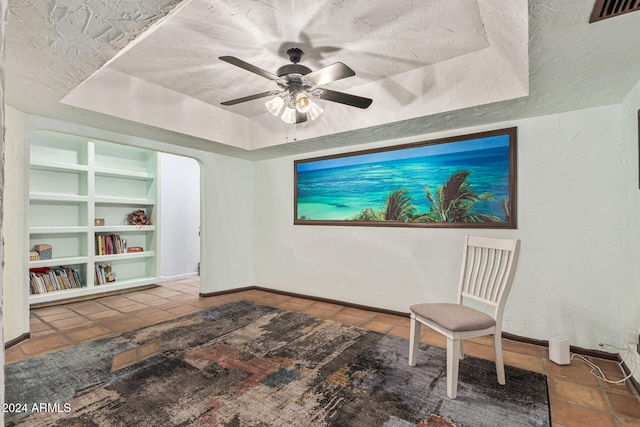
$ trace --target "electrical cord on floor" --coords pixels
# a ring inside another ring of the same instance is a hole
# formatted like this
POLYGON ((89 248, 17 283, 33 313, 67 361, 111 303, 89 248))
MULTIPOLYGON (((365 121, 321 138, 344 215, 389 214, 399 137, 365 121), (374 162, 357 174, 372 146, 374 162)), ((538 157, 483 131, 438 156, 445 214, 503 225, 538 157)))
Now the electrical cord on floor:
MULTIPOLYGON (((640 366, 640 355, 633 346, 635 345, 627 344, 626 348, 610 344, 602 343, 599 345, 605 347, 611 347, 619 350, 622 352, 628 352, 632 355, 627 362, 628 366, 630 361, 633 366, 629 366, 630 373, 621 379, 617 380, 609 380, 598 366, 593 363, 581 355, 575 353, 571 355, 571 360, 576 357, 591 367, 591 373, 597 378, 607 383, 618 385, 625 384, 625 382, 633 376, 640 366)), ((624 371, 622 365, 624 360, 624 356, 622 361, 617 363, 623 373, 624 371)))

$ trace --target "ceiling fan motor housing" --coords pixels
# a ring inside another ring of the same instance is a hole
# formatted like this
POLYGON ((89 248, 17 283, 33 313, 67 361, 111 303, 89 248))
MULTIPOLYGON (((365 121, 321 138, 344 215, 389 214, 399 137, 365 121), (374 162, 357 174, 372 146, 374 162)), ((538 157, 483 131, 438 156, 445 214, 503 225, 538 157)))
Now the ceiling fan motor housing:
POLYGON ((277 75, 280 77, 291 74, 297 74, 304 75, 309 73, 312 71, 307 67, 299 64, 300 61, 304 53, 301 49, 295 47, 287 49, 287 53, 291 62, 291 64, 284 65, 277 70, 277 75))
POLYGON ((277 75, 280 77, 291 74, 299 74, 304 75, 309 73, 312 71, 308 67, 298 64, 288 64, 281 67, 277 70, 277 75))

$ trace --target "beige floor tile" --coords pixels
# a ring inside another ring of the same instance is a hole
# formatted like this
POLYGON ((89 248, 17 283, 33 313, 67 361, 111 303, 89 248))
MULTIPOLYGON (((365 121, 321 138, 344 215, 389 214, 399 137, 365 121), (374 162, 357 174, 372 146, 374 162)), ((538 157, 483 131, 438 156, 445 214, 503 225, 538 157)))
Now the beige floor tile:
POLYGON ((206 297, 202 298, 199 298, 198 303, 192 305, 202 308, 203 309, 204 309, 216 306, 218 306, 226 304, 226 302, 217 297, 206 297))
POLYGON ((590 368, 583 362, 576 358, 574 358, 569 365, 559 365, 550 361, 547 364, 548 375, 551 377, 559 378, 581 383, 586 385, 595 386, 599 385, 597 378, 590 374, 590 368))
POLYGON ((63 331, 80 327, 85 327, 93 325, 95 323, 90 320, 83 317, 75 317, 73 318, 69 318, 61 320, 50 322, 51 326, 59 330, 63 331))
POLYGON ((363 327, 377 332, 384 333, 388 333, 392 329, 397 326, 396 324, 383 321, 374 317, 369 321, 364 324, 363 327))
POLYGON ((20 348, 28 357, 32 357, 49 352, 71 346, 72 344, 67 338, 59 334, 49 336, 40 338, 31 338, 20 344, 20 348))
POLYGON ((640 403, 637 397, 626 394, 615 393, 610 391, 607 396, 615 414, 636 419, 640 419, 640 403))
POLYGON ((554 426, 559 425, 565 427, 617 427, 614 418, 611 413, 601 411, 559 400, 551 399, 551 416, 554 426))
POLYGON ((596 409, 601 411, 605 411, 609 410, 609 405, 604 394, 599 387, 593 387, 564 380, 557 378, 548 378, 550 392, 556 399, 560 399, 575 404, 596 409))
POLYGON ((410 329, 408 325, 399 325, 394 327, 387 333, 390 335, 399 337, 404 338, 408 340, 410 335, 410 329))
POLYGON ((144 326, 145 322, 143 320, 133 317, 127 317, 119 318, 117 319, 111 318, 103 323, 104 327, 114 332, 123 332, 128 331, 144 326))
POLYGON ((313 301, 306 299, 292 297, 277 306, 286 310, 301 312, 306 308, 313 304, 313 301))
POLYGON ((93 325, 95 326, 78 328, 69 330, 65 332, 66 336, 72 341, 76 343, 80 343, 89 341, 105 337, 112 334, 112 332, 104 327, 99 325, 93 325))
POLYGON ((314 302, 308 306, 303 309, 303 313, 313 316, 318 317, 324 318, 328 318, 332 316, 342 309, 342 306, 335 304, 323 302, 314 302))
POLYGON ((63 320, 65 319, 77 317, 79 314, 71 310, 67 310, 57 313, 44 316, 41 316, 40 313, 36 313, 40 318, 43 322, 49 323, 54 321, 63 320))
POLYGON ((147 323, 152 324, 175 318, 176 316, 175 314, 162 310, 157 310, 159 311, 138 316, 142 320, 147 323))
POLYGON ((545 363, 541 358, 533 356, 526 354, 517 353, 512 351, 503 351, 503 358, 506 365, 543 374, 545 373, 545 363))
POLYGON ((181 316, 189 314, 196 312, 201 310, 197 307, 188 305, 183 305, 179 306, 167 309, 166 311, 172 313, 177 316, 181 316))
POLYGON ((640 427, 640 419, 631 419, 623 417, 615 417, 619 425, 619 427, 640 427))
POLYGON ((6 350, 5 351, 5 364, 9 364, 21 361, 27 359, 27 357, 22 351, 19 346, 15 346, 6 350))
POLYGON ((97 313, 103 311, 109 310, 110 308, 98 302, 94 301, 85 301, 83 302, 73 303, 68 305, 69 309, 77 313, 84 315, 92 313, 97 313))
POLYGON ((87 313, 85 316, 90 319, 95 320, 102 319, 118 315, 122 314, 120 313, 122 312, 112 309, 108 309, 110 310, 103 311, 96 313, 87 313))

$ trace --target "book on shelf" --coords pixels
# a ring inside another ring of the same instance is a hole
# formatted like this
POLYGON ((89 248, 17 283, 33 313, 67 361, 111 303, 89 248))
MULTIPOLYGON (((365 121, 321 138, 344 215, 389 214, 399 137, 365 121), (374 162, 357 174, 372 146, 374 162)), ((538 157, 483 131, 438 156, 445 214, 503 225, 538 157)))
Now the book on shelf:
POLYGON ((127 252, 127 243, 126 239, 121 236, 112 234, 96 234, 96 255, 105 255, 122 254, 127 252))
POLYGON ((141 247, 137 246, 133 247, 131 247, 127 248, 127 252, 132 253, 138 252, 142 252, 145 250, 141 247))
POLYGON ((99 285, 103 285, 115 281, 115 274, 112 270, 112 266, 110 262, 105 263, 95 264, 95 284, 99 286, 99 285))
POLYGON ((79 271, 68 266, 51 267, 35 268, 30 269, 30 286, 31 294, 42 294, 50 292, 79 288, 85 287, 79 271))
POLYGON ((48 244, 38 244, 40 245, 35 245, 35 251, 37 251, 39 255, 39 259, 42 260, 51 260, 52 258, 52 246, 48 244))

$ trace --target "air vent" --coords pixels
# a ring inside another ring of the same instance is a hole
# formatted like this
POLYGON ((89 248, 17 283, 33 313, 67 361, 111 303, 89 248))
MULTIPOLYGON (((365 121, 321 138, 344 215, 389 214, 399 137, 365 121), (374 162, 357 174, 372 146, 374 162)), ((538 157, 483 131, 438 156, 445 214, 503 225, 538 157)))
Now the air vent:
POLYGON ((589 22, 592 23, 634 11, 640 11, 640 0, 596 0, 589 22))

